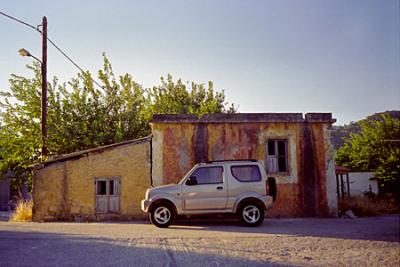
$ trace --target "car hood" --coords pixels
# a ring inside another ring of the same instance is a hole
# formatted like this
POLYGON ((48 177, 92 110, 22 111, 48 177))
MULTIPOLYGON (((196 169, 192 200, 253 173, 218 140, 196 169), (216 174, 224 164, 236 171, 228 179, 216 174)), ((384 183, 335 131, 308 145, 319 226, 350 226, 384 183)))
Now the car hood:
POLYGON ((173 194, 173 195, 180 192, 180 185, 178 184, 170 184, 168 185, 164 185, 155 187, 147 190, 146 194, 146 198, 148 199, 153 197, 154 195, 159 194, 173 194))

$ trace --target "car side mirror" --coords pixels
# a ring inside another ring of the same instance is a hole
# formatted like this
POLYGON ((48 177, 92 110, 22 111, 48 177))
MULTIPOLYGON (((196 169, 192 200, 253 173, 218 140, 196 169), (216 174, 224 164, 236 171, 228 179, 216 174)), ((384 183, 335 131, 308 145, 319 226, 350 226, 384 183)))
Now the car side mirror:
POLYGON ((186 184, 187 185, 191 186, 193 185, 197 185, 197 178, 195 176, 191 176, 187 179, 186 184))

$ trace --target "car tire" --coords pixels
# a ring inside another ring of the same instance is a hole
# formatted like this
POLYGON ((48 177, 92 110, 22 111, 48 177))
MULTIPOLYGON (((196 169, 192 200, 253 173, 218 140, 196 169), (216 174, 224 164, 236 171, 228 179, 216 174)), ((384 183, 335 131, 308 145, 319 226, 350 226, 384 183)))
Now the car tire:
POLYGON ((149 214, 149 218, 151 222, 151 223, 160 228, 166 228, 170 226, 174 221, 176 216, 176 212, 174 207, 170 204, 166 203, 161 203, 159 204, 155 204, 151 209, 149 214))
POLYGON ((244 225, 253 227, 258 226, 263 222, 265 214, 264 209, 259 203, 249 202, 245 202, 247 203, 242 204, 239 209, 238 211, 238 215, 241 221, 244 225))
POLYGON ((277 190, 276 179, 273 177, 268 177, 267 181, 269 190, 269 195, 273 197, 273 201, 275 202, 277 195, 277 190))

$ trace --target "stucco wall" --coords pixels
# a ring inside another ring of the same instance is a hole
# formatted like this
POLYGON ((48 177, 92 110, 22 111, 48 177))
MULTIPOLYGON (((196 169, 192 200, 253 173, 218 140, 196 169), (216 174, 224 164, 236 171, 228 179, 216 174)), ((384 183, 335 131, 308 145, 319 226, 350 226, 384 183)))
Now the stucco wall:
POLYGON ((372 192, 376 194, 378 194, 379 190, 378 189, 378 184, 376 179, 370 179, 375 177, 373 172, 350 172, 349 175, 350 191, 350 195, 353 196, 362 195, 366 192, 372 192))
POLYGON ((311 122, 294 120, 263 122, 240 121, 226 122, 222 120, 217 122, 185 117, 180 121, 179 115, 174 122, 174 116, 166 117, 152 122, 153 142, 153 154, 158 161, 153 168, 153 176, 158 185, 179 181, 186 172, 190 170, 195 163, 207 160, 234 159, 256 159, 262 161, 266 166, 266 146, 268 139, 288 139, 288 162, 289 170, 287 174, 278 174, 268 175, 276 178, 278 189, 277 199, 273 208, 268 212, 267 216, 276 217, 303 216, 337 216, 337 207, 333 154, 330 139, 330 130, 331 120, 318 120, 320 116, 312 114, 309 118, 311 122))
POLYGON ((46 166, 39 166, 34 169, 33 191, 34 211, 33 217, 35 221, 63 219, 80 219, 99 220, 114 217, 122 219, 141 218, 145 215, 140 209, 140 200, 143 199, 146 189, 150 187, 150 141, 140 143, 128 144, 103 150, 86 153, 77 157, 58 162, 51 163, 46 166), (120 206, 120 210, 119 214, 96 214, 95 209, 95 178, 120 177, 121 181, 120 206))
MULTIPOLYGON (((287 216, 301 216, 301 211, 299 198, 300 191, 298 180, 298 167, 301 159, 300 150, 301 125, 295 123, 291 124, 275 123, 266 124, 258 123, 242 124, 223 123, 219 124, 206 124, 208 136, 205 142, 207 146, 206 150, 208 155, 208 160, 233 159, 258 159, 266 164, 266 143, 268 139, 288 138, 288 152, 289 170, 287 175, 277 174, 272 175, 276 178, 278 188, 278 192, 276 203, 273 208, 268 212, 268 216, 274 217, 287 216)), ((153 176, 158 185, 171 183, 179 181, 195 164, 195 125, 191 124, 166 124, 158 123, 153 125, 153 155, 160 154, 153 161, 158 166, 153 168, 153 176)))

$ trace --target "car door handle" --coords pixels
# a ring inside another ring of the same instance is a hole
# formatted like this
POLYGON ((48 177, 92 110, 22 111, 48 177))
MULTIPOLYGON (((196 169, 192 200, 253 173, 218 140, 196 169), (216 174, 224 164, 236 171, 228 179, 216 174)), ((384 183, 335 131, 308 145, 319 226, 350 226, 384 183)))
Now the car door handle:
POLYGON ((219 191, 223 190, 223 187, 222 186, 218 186, 217 189, 219 191))

